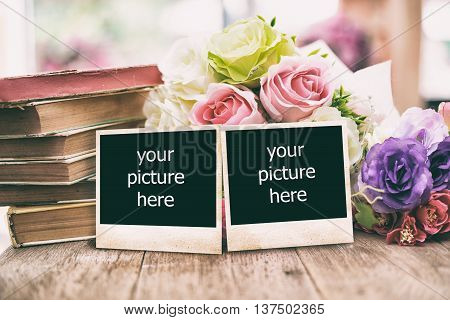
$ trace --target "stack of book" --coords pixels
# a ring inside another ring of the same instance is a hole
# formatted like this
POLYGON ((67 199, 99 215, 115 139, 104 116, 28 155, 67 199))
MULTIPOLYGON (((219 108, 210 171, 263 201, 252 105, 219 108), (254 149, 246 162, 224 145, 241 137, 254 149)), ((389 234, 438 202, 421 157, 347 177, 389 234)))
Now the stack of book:
POLYGON ((7 217, 13 247, 83 239, 95 237, 95 166, 96 130, 109 129, 135 128, 144 125, 143 107, 150 87, 161 83, 161 76, 156 66, 140 66, 127 68, 77 72, 73 71, 58 72, 31 76, 0 79, 0 206, 10 206, 7 217))

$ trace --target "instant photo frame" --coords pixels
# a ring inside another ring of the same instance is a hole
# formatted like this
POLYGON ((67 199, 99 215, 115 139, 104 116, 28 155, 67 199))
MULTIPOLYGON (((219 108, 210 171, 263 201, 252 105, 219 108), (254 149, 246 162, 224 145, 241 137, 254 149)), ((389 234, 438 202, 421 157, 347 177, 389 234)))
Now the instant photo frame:
POLYGON ((227 247, 229 251, 249 250, 345 243, 353 242, 349 162, 345 123, 340 121, 312 122, 235 126, 223 127, 221 132, 223 164, 227 238, 227 247), (269 173, 261 174, 260 170, 285 170, 275 172, 275 178, 281 178, 280 174, 296 166, 310 167, 310 179, 282 181, 276 180, 269 182, 260 180, 269 179, 269 173), (293 156, 289 160, 278 161, 278 168, 273 158, 288 153, 293 156), (298 156, 303 149, 305 157, 300 162, 298 156), (276 147, 284 148, 279 154, 275 154, 276 147), (266 160, 272 155, 272 162, 266 160), (286 147, 298 147, 290 150, 286 147), (293 155, 297 152, 297 160, 293 155))
POLYGON ((222 162, 220 150, 220 134, 215 126, 203 126, 164 131, 143 129, 106 130, 97 132, 97 178, 96 243, 97 248, 217 254, 222 253, 222 162), (142 184, 142 182, 162 182, 162 180, 152 180, 157 173, 178 173, 171 175, 172 184, 163 185, 153 184, 142 184), (140 174, 141 184, 137 185, 137 174, 140 174), (153 151, 161 151, 161 155, 149 154, 153 151), (144 151, 149 151, 146 159, 144 151))

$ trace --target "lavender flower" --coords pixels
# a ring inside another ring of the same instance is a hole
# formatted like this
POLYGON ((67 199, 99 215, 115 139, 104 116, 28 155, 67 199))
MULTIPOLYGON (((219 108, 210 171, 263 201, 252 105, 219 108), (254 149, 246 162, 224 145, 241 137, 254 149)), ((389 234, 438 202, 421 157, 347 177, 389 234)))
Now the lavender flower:
POLYGON ((407 139, 389 138, 381 144, 376 144, 370 149, 362 166, 359 180, 361 189, 365 184, 373 188, 379 189, 383 192, 376 191, 369 188, 363 192, 371 199, 382 197, 373 204, 373 208, 376 212, 383 213, 391 213, 406 210, 410 210, 425 202, 429 199, 433 181, 429 167, 427 155, 425 147, 419 142, 413 139, 407 139))
POLYGON ((432 174, 433 182, 433 191, 440 191, 445 189, 449 189, 450 165, 450 136, 447 136, 443 141, 438 144, 437 150, 432 153, 429 158, 430 162, 430 170, 432 174))
POLYGON ((394 132, 393 136, 399 138, 409 138, 416 139, 426 147, 428 156, 429 155, 436 150, 438 144, 448 136, 448 129, 441 115, 435 111, 430 109, 426 109, 424 110, 417 107, 413 107, 404 112, 400 119, 400 123, 394 132))

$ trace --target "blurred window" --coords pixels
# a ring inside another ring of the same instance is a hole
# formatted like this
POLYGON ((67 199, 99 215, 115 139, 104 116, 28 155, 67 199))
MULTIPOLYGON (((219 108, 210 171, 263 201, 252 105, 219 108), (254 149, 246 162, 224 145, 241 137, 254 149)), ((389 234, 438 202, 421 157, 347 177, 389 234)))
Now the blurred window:
MULTIPOLYGON (((437 105, 439 101, 450 101, 450 5, 447 6, 433 15, 433 17, 425 20, 422 25, 423 34, 422 36, 420 89, 422 97, 429 102, 433 106, 437 105)), ((439 0, 426 0, 423 4, 422 16, 426 16, 440 7, 447 1, 439 0)))
MULTIPOLYGON (((325 38, 346 63, 364 55, 365 44, 359 40, 357 29, 361 28, 368 36, 370 52, 378 48, 366 64, 393 59, 393 80, 405 85, 402 90, 393 93, 398 96, 417 94, 417 86, 401 80, 405 71, 399 75, 394 73, 400 69, 403 52, 397 52, 400 42, 417 41, 411 36, 409 41, 406 35, 396 39, 394 45, 384 46, 391 36, 387 31, 391 30, 393 22, 407 18, 414 6, 405 0, 318 0, 310 1, 288 0, 121 0, 95 0, 73 1, 43 0, 2 0, 11 8, 0 6, 0 76, 73 68, 79 69, 156 63, 162 59, 173 42, 183 36, 207 35, 220 30, 224 26, 238 19, 245 18, 258 14, 269 20, 276 16, 278 29, 289 34, 300 35, 298 45, 318 37, 325 38), (393 12, 396 7, 405 9, 401 19, 393 12), (35 22, 38 27, 34 27, 25 17, 35 22)), ((432 106, 435 101, 450 100, 450 6, 447 6, 422 23, 422 40, 420 58, 420 70, 419 85, 421 97, 432 106)), ((422 5, 422 17, 426 16, 444 4, 446 0, 415 0, 414 4, 422 5)), ((417 74, 418 63, 407 67, 411 74, 417 74)), ((401 25, 399 31, 403 31, 407 26, 401 25)), ((365 65, 354 65, 356 69, 365 65)), ((411 25, 409 20, 404 24, 411 25)))
POLYGON ((34 0, 34 21, 45 30, 75 50, 63 45, 45 33, 36 30, 37 62, 38 71, 57 70, 67 68, 91 68, 155 63, 161 59, 174 40, 183 36, 214 32, 221 29, 223 24, 222 4, 220 0, 174 0, 170 1, 158 0, 131 0, 127 1, 119 0, 63 1, 49 0, 34 0))

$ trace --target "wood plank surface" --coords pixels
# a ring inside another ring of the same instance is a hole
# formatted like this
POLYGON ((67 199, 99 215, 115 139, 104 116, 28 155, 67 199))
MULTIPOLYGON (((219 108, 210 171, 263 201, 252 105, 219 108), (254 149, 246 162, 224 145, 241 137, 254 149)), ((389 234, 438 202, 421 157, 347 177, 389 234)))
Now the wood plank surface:
POLYGON ((324 297, 330 299, 447 299, 450 295, 450 261, 447 249, 435 242, 428 242, 424 246, 408 247, 400 247, 396 245, 386 245, 383 239, 374 235, 356 232, 354 244, 345 245, 299 248, 297 251, 304 265, 308 269, 324 297))
POLYGON ((136 297, 142 299, 289 299, 316 299, 320 298, 294 249, 271 250, 231 253, 227 253, 220 256, 212 256, 165 253, 146 253, 138 285, 136 297))
POLYGON ((140 251, 105 250, 95 249, 94 240, 16 249, 10 249, 0 258, 0 297, 10 299, 129 299, 139 273, 144 253, 140 251))
POLYGON ((422 299, 447 299, 450 295, 450 262, 448 249, 449 237, 427 243, 423 246, 406 248, 393 245, 386 245, 382 237, 355 232, 355 243, 351 244, 228 253, 216 256, 206 255, 116 250, 97 250, 93 240, 8 250, 0 256, 0 298, 7 299, 207 299, 422 299))

